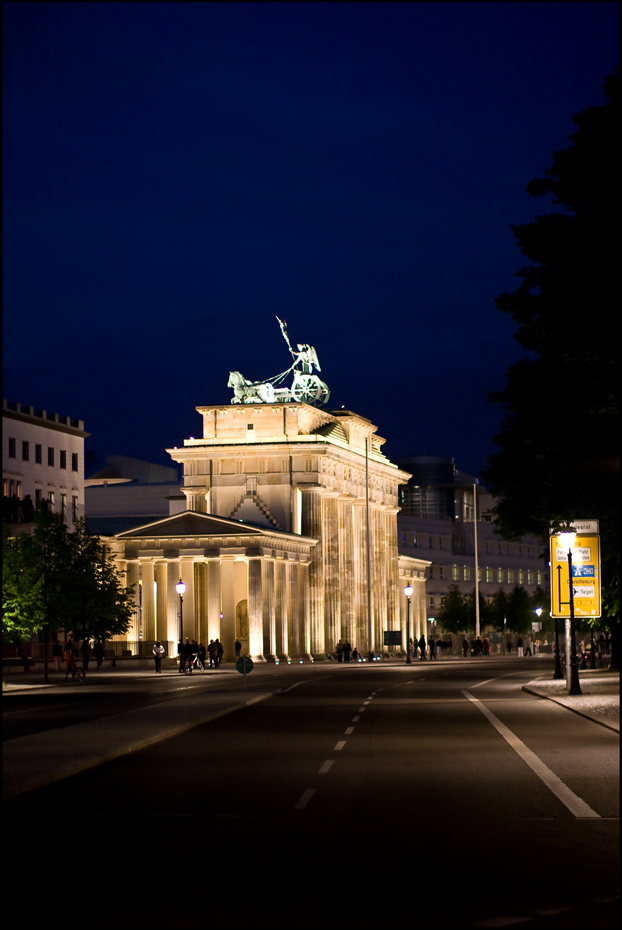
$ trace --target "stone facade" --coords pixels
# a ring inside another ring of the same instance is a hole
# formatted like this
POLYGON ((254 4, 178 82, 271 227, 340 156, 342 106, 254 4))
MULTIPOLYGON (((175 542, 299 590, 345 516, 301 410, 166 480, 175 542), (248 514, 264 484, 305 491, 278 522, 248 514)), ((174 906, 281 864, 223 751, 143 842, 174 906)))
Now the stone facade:
MULTIPOLYGON (((426 561, 414 558, 398 560, 397 533, 398 487, 410 478, 381 453, 382 439, 370 421, 348 410, 323 410, 300 402, 197 407, 203 419, 203 438, 185 440, 182 448, 167 449, 173 460, 183 466, 183 489, 189 512, 214 515, 317 542, 309 548, 308 583, 308 627, 304 647, 315 660, 334 652, 339 639, 346 640, 363 652, 382 649, 383 631, 402 629, 405 643, 406 601, 401 590, 409 579, 416 590, 412 604, 424 604, 426 561), (369 525, 370 586, 367 577, 367 538, 369 525), (368 635, 368 596, 371 606, 371 644, 368 635)), ((267 659, 278 655, 286 632, 277 621, 296 585, 282 585, 287 572, 285 563, 266 556, 248 565, 248 609, 255 598, 263 598, 264 655, 267 659)), ((222 600, 235 584, 235 556, 230 566, 221 570, 222 600)), ((238 545, 239 559, 248 560, 238 545)))

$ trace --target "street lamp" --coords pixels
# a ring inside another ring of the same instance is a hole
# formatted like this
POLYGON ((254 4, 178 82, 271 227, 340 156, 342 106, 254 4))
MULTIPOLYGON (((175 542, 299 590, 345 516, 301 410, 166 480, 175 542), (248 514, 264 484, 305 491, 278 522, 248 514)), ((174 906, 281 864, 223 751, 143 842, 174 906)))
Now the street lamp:
POLYGON ((580 687, 578 669, 578 661, 576 651, 575 629, 574 606, 574 594, 572 566, 572 548, 575 542, 576 536, 576 532, 567 532, 559 535, 559 541, 562 547, 567 549, 568 571, 569 601, 571 643, 570 670, 570 679, 569 694, 581 694, 582 692, 580 687))
POLYGON ((407 653, 406 664, 412 664, 410 649, 410 612, 411 598, 413 591, 413 587, 409 584, 404 587, 403 591, 407 599, 407 622, 406 626, 407 640, 407 653))
POLYGON ((176 591, 179 596, 180 606, 180 670, 183 669, 183 650, 184 646, 183 633, 183 598, 187 587, 180 577, 179 581, 176 585, 176 591))

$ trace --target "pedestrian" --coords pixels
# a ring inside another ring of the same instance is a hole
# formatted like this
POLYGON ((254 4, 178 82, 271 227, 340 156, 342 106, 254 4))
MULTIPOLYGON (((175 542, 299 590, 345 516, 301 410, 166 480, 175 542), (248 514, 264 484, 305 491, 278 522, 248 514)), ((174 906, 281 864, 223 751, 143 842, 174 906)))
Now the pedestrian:
POLYGON ((179 673, 184 673, 184 651, 182 641, 181 643, 181 639, 178 644, 179 670, 178 668, 179 673))
POLYGON ((351 643, 347 642, 343 644, 343 659, 345 663, 350 663, 351 647, 351 643))
POLYGON ((217 647, 215 641, 211 638, 208 648, 209 664, 209 668, 217 668, 217 647))
POLYGON ((533 656, 532 649, 532 641, 530 636, 527 636, 525 642, 525 655, 533 656))
POLYGON ((63 654, 62 648, 58 640, 55 641, 52 648, 52 654, 54 662, 54 671, 59 672, 61 671, 61 662, 63 654))
POLYGON ((187 668, 190 675, 192 672, 192 659, 193 651, 192 644, 187 636, 183 649, 183 662, 184 672, 187 668))
POLYGON ((343 644, 341 639, 339 639, 336 649, 337 655, 337 660, 338 662, 342 662, 343 658, 343 644))
POLYGON ((224 655, 224 648, 217 637, 215 641, 217 649, 217 666, 220 666, 224 655))
POLYGON ((519 657, 523 657, 523 642, 522 637, 518 637, 517 648, 517 652, 519 657))
POLYGON ((152 650, 154 657, 155 665, 155 669, 156 673, 161 673, 161 666, 162 658, 164 654, 165 650, 163 646, 159 640, 153 646, 152 650))
POLYGON ((469 652, 469 642, 466 636, 463 640, 462 646, 463 654, 464 657, 467 657, 469 652))
POLYGON ((83 668, 85 672, 87 671, 91 653, 91 649, 89 639, 84 639, 81 648, 82 659, 83 661, 83 668))
POLYGON ((432 635, 428 641, 429 648, 430 652, 430 659, 436 659, 436 644, 435 640, 432 635))
POLYGON ((418 645, 421 652, 420 660, 422 661, 426 659, 425 651, 426 649, 426 643, 424 634, 422 634, 418 642, 418 645))
POLYGON ((101 671, 104 655, 104 648, 102 642, 98 639, 94 645, 93 650, 96 660, 97 666, 97 670, 101 671))
POLYGON ((483 653, 486 657, 490 655, 490 641, 488 637, 484 637, 482 644, 483 648, 483 653))
POLYGON ((207 654, 205 646, 201 643, 198 648, 198 654, 199 660, 204 670, 205 669, 206 663, 206 658, 207 654))
POLYGON ((476 657, 481 657, 483 654, 483 644, 479 635, 475 641, 475 653, 476 657))
POLYGON ((511 653, 512 645, 512 641, 511 638, 508 638, 507 641, 506 646, 507 644, 507 651, 510 656, 511 653))
POLYGON ((359 655, 358 651, 355 646, 353 650, 352 655, 353 661, 358 662, 359 660, 359 655))
POLYGON ((236 660, 240 657, 242 645, 238 638, 236 636, 235 645, 234 643, 235 649, 235 654, 236 660))
POLYGON ((63 652, 63 658, 66 668, 66 682, 70 672, 72 676, 72 680, 75 680, 75 670, 74 647, 71 639, 66 642, 64 651, 63 652))

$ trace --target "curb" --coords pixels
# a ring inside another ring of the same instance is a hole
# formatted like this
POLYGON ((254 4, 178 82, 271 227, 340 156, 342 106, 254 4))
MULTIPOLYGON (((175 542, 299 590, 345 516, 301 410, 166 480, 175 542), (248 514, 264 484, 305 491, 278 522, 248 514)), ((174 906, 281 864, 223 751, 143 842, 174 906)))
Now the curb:
POLYGON ((100 756, 81 762, 59 771, 36 779, 26 784, 17 786, 3 791, 3 801, 12 799, 21 795, 48 785, 52 784, 129 754, 143 749, 240 710, 273 696, 273 692, 268 692, 219 711, 205 716, 191 722, 176 726, 160 734, 124 746, 100 756))
POLYGON ((528 686, 523 686, 521 690, 527 693, 540 698, 552 701, 560 706, 615 732, 619 735, 620 731, 619 724, 616 726, 606 721, 600 717, 587 711, 579 709, 568 704, 535 688, 531 688, 528 686))

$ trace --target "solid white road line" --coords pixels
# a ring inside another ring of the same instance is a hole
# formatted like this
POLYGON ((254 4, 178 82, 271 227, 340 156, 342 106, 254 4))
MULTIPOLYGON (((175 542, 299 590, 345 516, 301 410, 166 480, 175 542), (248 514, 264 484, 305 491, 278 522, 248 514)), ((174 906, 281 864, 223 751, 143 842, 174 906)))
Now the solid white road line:
POLYGON ((303 793, 300 799, 295 806, 295 810, 301 810, 305 808, 308 804, 312 797, 316 791, 316 789, 306 789, 303 793))
POLYGON ((334 760, 326 760, 322 765, 320 769, 319 770, 318 774, 327 774, 334 762, 334 760))
POLYGON ((568 809, 577 818, 601 818, 598 814, 564 784, 560 778, 556 775, 504 724, 479 700, 470 694, 466 689, 461 692, 475 705, 517 753, 552 792, 568 809))
POLYGON ((345 741, 338 741, 334 748, 337 751, 342 750, 346 743, 345 741))

